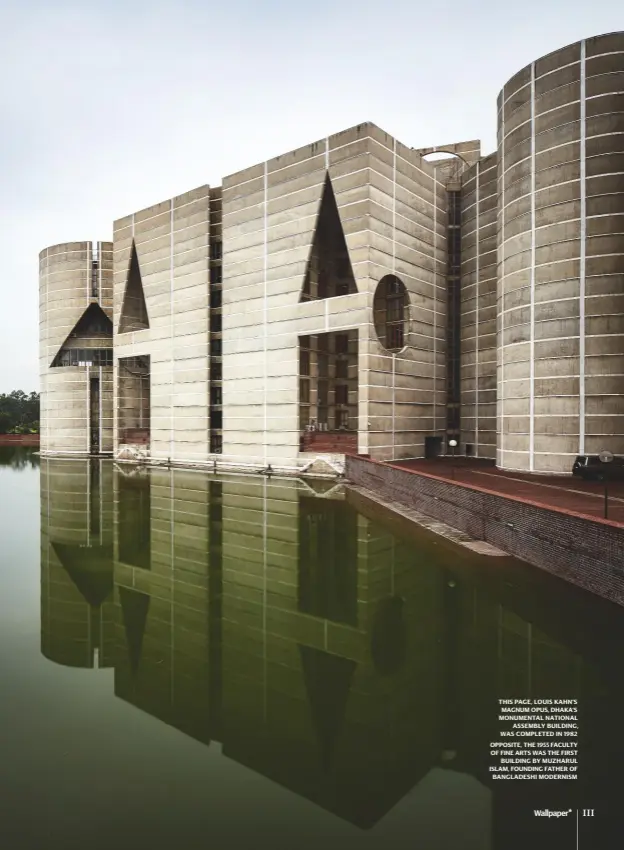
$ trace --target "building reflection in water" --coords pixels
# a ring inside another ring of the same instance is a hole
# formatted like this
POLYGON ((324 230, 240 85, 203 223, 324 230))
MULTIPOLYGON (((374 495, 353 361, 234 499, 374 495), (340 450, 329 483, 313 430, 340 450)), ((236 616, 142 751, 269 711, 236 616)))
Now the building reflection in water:
MULTIPOLYGON (((621 662, 622 632, 607 615, 597 624, 562 586, 542 588, 534 571, 509 573, 506 559, 486 562, 471 553, 444 552, 429 536, 414 543, 353 508, 341 487, 315 489, 302 481, 213 476, 185 471, 132 469, 131 473, 102 463, 96 476, 90 464, 47 461, 42 466, 42 650, 52 660, 87 665, 98 647, 109 665, 115 643, 115 695, 207 745, 218 741, 223 754, 361 827, 371 828, 432 771, 449 771, 479 780, 491 794, 492 847, 509 847, 509 794, 489 779, 489 743, 497 733, 498 699, 506 696, 579 698, 587 707, 580 740, 589 756, 581 769, 595 789, 609 781, 594 739, 597 729, 614 722, 613 708, 623 691, 614 672, 614 652, 621 662), (110 594, 112 538, 114 542, 114 594, 110 594)), ((569 783, 563 783, 568 806, 573 805, 569 783)))
POLYGON ((113 472, 111 465, 100 460, 68 460, 58 461, 43 459, 40 468, 41 498, 41 647, 43 655, 57 663, 74 667, 94 668, 112 666, 115 646, 115 605, 113 599, 113 472))
POLYGON ((4 446, 0 445, 0 467, 11 467, 12 469, 21 470, 27 467, 36 468, 40 466, 40 456, 34 447, 23 446, 19 445, 10 445, 4 446))

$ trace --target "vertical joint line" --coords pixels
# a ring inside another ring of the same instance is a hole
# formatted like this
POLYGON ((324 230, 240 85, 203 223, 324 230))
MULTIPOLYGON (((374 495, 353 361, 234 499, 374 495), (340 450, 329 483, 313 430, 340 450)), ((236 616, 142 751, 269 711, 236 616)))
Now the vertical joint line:
POLYGON ((99 368, 98 403, 98 445, 99 453, 101 454, 103 450, 102 437, 102 430, 103 426, 102 419, 102 406, 103 384, 103 374, 102 365, 99 368))
POLYGON ((268 711, 268 683, 267 679, 268 671, 267 644, 267 535, 267 479, 263 476, 263 575, 263 592, 262 613, 263 635, 263 718, 265 723, 267 721, 268 711))
MULTIPOLYGON (((99 495, 100 517, 100 545, 104 544, 103 543, 103 519, 104 515, 103 508, 104 503, 103 496, 103 484, 102 465, 101 461, 98 462, 99 476, 99 495)), ((103 646, 103 642, 101 645, 103 646)))
POLYGON ((397 158, 396 149, 396 139, 393 139, 393 186, 392 209, 392 273, 394 274, 396 270, 396 162, 397 158))
POLYGON ((535 264, 536 256, 535 233, 535 190, 536 186, 535 171, 535 65, 534 61, 531 65, 531 102, 530 106, 531 136, 531 146, 530 150, 531 162, 531 261, 530 284, 530 345, 529 366, 530 370, 529 381, 529 470, 534 472, 534 411, 535 403, 534 380, 534 336, 535 314, 535 264))
POLYGON ((87 455, 91 455, 92 448, 91 445, 91 433, 92 417, 93 413, 92 408, 91 377, 91 368, 88 364, 86 367, 86 386, 85 390, 86 394, 86 451, 87 455))
POLYGON ((87 530, 87 546, 91 546, 91 526, 92 510, 91 487, 90 462, 88 462, 86 471, 87 497, 86 495, 87 518, 86 528, 87 530))
POLYGON ((396 449, 395 426, 395 403, 396 369, 396 359, 397 355, 393 352, 392 357, 392 459, 395 460, 396 449))
MULTIPOLYGON (((170 342, 170 350, 171 354, 170 369, 170 444, 169 454, 172 460, 174 456, 174 381, 175 375, 174 352, 174 201, 172 197, 170 204, 170 342)), ((150 412, 150 428, 151 426, 151 410, 150 412)), ((150 364, 150 373, 151 371, 151 362, 150 364)))
POLYGON ((579 454, 585 454, 585 303, 586 281, 586 43, 584 39, 580 45, 580 213, 579 310, 579 454))
POLYGON ((433 219, 433 422, 434 434, 437 434, 437 302, 437 196, 437 190, 438 184, 436 176, 434 172, 434 196, 433 219))
POLYGON ((480 162, 477 160, 476 169, 476 225, 475 266, 476 300, 475 305, 476 309, 475 316, 475 443, 476 457, 479 457, 479 418, 480 414, 479 403, 479 377, 480 373, 479 352, 479 310, 480 288, 479 276, 480 274, 480 162))
POLYGON ((174 489, 174 475, 173 468, 170 468, 170 492, 169 496, 170 502, 170 548, 171 570, 172 579, 171 584, 171 596, 170 605, 171 627, 170 664, 170 683, 171 703, 173 704, 174 697, 175 655, 175 600, 174 596, 175 592, 175 512, 174 489))
POLYGON ((268 245, 268 164, 265 160, 264 167, 263 194, 263 236, 264 240, 263 245, 263 369, 264 373, 263 390, 263 459, 266 466, 268 449, 267 442, 267 382, 268 378, 267 355, 267 321, 268 317, 267 302, 268 245))

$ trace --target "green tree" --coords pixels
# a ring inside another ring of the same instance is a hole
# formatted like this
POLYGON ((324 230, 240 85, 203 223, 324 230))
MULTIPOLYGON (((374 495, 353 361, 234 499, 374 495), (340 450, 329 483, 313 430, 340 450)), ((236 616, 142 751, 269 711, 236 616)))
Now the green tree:
POLYGON ((28 394, 20 390, 15 390, 10 393, 0 394, 0 433, 38 433, 40 416, 40 395, 34 391, 28 394))

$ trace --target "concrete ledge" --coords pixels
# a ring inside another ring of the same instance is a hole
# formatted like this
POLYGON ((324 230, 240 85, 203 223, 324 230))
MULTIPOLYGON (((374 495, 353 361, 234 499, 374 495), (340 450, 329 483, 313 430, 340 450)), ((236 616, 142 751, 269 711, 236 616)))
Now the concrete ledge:
POLYGON ((624 605, 624 529, 619 524, 501 495, 478 487, 450 482, 438 477, 352 456, 346 456, 346 478, 348 483, 371 491, 385 500, 402 504, 410 509, 444 523, 478 541, 486 543, 532 565, 619 605, 624 605))
POLYGON ((505 557, 509 554, 487 542, 475 540, 468 535, 459 530, 394 501, 385 498, 376 493, 349 483, 349 489, 387 509, 450 541, 473 551, 479 554, 497 557, 505 557))

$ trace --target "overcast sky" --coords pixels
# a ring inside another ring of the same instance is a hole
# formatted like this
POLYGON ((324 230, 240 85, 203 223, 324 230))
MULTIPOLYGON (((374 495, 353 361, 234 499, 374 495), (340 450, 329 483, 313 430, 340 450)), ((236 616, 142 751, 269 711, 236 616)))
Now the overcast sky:
POLYGON ((369 119, 411 147, 480 138, 486 154, 495 148, 496 95, 507 79, 533 59, 581 38, 624 28, 622 0, 585 1, 529 0, 520 3, 398 0, 380 2, 236 0, 216 4, 201 0, 150 2, 39 0, 19 3, 0 0, 0 174, 2 226, 0 230, 0 391, 38 389, 38 253, 43 247, 67 241, 112 239, 112 220, 203 184, 217 185, 225 175, 369 119))

